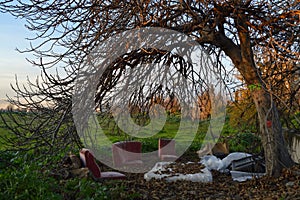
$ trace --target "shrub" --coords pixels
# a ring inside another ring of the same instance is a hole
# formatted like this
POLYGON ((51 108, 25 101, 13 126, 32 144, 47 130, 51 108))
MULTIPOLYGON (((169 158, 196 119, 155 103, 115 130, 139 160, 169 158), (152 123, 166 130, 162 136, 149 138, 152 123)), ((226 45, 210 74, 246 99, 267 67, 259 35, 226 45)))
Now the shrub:
POLYGON ((228 141, 231 153, 232 152, 242 152, 255 153, 259 153, 261 150, 261 142, 259 138, 260 137, 258 137, 252 133, 242 133, 235 135, 233 138, 228 141))

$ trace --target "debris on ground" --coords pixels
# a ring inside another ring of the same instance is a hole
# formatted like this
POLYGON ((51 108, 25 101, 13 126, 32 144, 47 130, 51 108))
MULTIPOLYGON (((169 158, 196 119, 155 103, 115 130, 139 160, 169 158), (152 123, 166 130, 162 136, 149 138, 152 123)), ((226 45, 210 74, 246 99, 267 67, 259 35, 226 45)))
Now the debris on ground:
POLYGON ((199 163, 195 163, 189 162, 190 163, 162 162, 158 162, 151 170, 144 175, 145 180, 157 179, 162 180, 169 182, 180 181, 185 180, 183 181, 202 182, 211 182, 212 180, 212 176, 210 171, 203 165, 199 163))

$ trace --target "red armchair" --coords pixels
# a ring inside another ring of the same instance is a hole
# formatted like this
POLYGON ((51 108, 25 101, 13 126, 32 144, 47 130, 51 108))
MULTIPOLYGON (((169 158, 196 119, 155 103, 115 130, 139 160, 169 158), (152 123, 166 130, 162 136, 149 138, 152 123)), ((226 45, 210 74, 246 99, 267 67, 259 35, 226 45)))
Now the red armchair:
POLYGON ((137 141, 123 141, 121 142, 113 143, 112 148, 113 162, 115 167, 134 166, 138 166, 143 165, 143 162, 141 158, 142 143, 137 141))
POLYGON ((158 144, 158 154, 159 158, 163 161, 174 161, 179 157, 177 156, 176 155, 175 144, 175 140, 171 139, 164 139, 160 138, 158 144))
POLYGON ((91 151, 87 149, 81 149, 80 152, 80 157, 85 167, 87 167, 95 180, 108 179, 126 179, 126 177, 124 174, 117 172, 101 172, 100 168, 97 163, 96 164, 95 158, 91 151))

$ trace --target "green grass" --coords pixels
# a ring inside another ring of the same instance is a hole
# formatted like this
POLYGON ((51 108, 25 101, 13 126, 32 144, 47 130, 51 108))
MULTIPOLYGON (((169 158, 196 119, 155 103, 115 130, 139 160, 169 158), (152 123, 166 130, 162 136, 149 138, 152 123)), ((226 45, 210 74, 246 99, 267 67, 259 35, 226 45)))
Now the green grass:
MULTIPOLYGON (((177 143, 189 141, 193 141, 189 149, 198 150, 205 135, 207 131, 209 123, 208 121, 203 121, 199 122, 198 130, 194 131, 191 127, 193 124, 191 120, 183 120, 186 126, 182 130, 179 134, 179 131, 178 133, 180 124, 182 122, 180 116, 173 115, 168 117, 162 129, 151 137, 143 138, 133 137, 121 130, 117 125, 113 118, 99 118, 100 125, 105 135, 108 139, 107 143, 100 144, 103 146, 108 146, 105 148, 110 148, 111 144, 120 141, 133 140, 137 140, 142 142, 143 146, 143 152, 147 152, 157 150, 158 146, 158 138, 167 138, 171 139, 177 136, 177 143), (193 132, 196 132, 194 138, 190 136, 193 132)), ((151 133, 145 133, 145 135, 150 134, 152 135, 152 130, 147 130, 151 133)))
MULTIPOLYGON (((9 137, 11 136, 11 132, 5 125, 1 117, 0 120, 0 150, 4 150, 8 147, 7 146, 5 142, 4 138, 9 137)), ((7 119, 7 114, 1 114, 3 117, 7 119)))
POLYGON ((4 138, 2 137, 8 137, 10 133, 10 131, 4 127, 2 126, 0 126, 0 150, 3 150, 7 148, 5 144, 4 138))
MULTIPOLYGON (((52 170, 59 167, 56 165, 48 165, 49 161, 59 163, 64 155, 66 154, 67 150, 62 151, 62 153, 51 158, 44 156, 44 160, 34 161, 37 152, 33 150, 28 152, 11 152, 5 151, 5 144, 0 145, 0 199, 130 199, 139 198, 139 194, 128 194, 122 186, 122 184, 114 184, 117 182, 109 181, 102 183, 96 182, 90 178, 82 178, 84 179, 73 178, 65 180, 61 178, 56 178, 51 175, 52 170)), ((119 141, 132 139, 141 141, 143 145, 143 152, 148 152, 157 150, 158 144, 158 138, 174 138, 178 131, 181 120, 179 116, 169 116, 161 131, 149 138, 137 138, 131 137, 117 128, 115 123, 112 118, 104 118, 100 123, 106 136, 109 140, 109 149, 111 143, 119 141)), ((209 125, 209 121, 201 121, 199 125, 196 135, 187 152, 195 153, 199 149, 209 125)), ((240 134, 236 139, 231 139, 231 143, 237 150, 243 150, 243 148, 251 146, 255 138, 250 135, 240 134)), ((237 134, 235 130, 227 124, 223 133, 225 135, 237 134)), ((9 132, 0 121, 0 134, 3 136, 9 136, 9 132)), ((189 129, 183 131, 183 136, 179 138, 182 140, 188 139, 189 129)), ((188 119, 185 123, 189 124, 188 119)))
POLYGON ((29 159, 25 161, 24 157, 31 157, 33 153, 16 153, 18 152, 10 153, 1 151, 0 154, 7 159, 7 163, 0 162, 0 199, 4 199, 37 200, 41 199, 45 200, 82 199, 114 199, 122 197, 122 199, 131 199, 132 195, 126 195, 124 188, 115 185, 114 181, 102 183, 96 182, 90 178, 73 178, 65 180, 64 179, 53 176, 51 172, 55 167, 54 165, 44 169, 42 164, 38 162, 34 162, 29 159))

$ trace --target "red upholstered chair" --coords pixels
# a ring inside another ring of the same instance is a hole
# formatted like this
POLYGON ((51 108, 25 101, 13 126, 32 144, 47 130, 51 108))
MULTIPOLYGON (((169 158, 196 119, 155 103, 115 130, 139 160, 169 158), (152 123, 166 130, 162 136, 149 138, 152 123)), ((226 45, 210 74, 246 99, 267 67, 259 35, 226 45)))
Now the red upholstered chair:
POLYGON ((123 142, 118 142, 113 144, 112 147, 112 153, 114 166, 117 167, 134 166, 138 166, 143 165, 143 160, 142 162, 141 157, 142 143, 137 141, 121 141, 123 142))
POLYGON ((177 155, 176 157, 175 144, 175 140, 171 139, 164 139, 160 138, 158 144, 158 154, 159 158, 163 161, 175 161, 178 157, 177 155), (169 146, 166 146, 167 145, 169 146))
POLYGON ((80 149, 80 157, 85 167, 87 167, 95 180, 108 179, 126 179, 126 177, 124 174, 117 172, 101 172, 101 171, 97 163, 96 163, 94 155, 92 154, 90 150, 86 149, 82 149, 81 151, 80 149))

